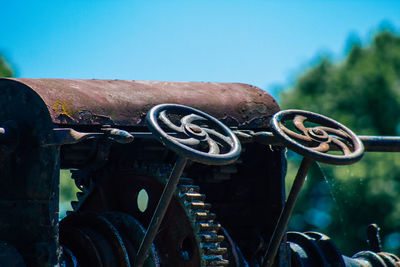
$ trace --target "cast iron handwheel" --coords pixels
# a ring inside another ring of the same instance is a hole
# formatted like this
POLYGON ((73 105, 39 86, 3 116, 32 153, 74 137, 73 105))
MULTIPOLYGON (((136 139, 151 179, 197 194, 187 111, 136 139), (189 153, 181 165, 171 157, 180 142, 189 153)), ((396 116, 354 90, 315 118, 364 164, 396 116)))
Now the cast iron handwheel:
POLYGON ((318 161, 330 164, 341 165, 351 164, 360 160, 364 152, 364 147, 360 139, 349 129, 343 125, 329 118, 319 114, 300 110, 285 110, 279 112, 274 115, 271 121, 272 130, 288 148, 308 158, 318 161), (293 121, 294 128, 299 132, 291 131, 284 124, 289 121, 293 121), (333 150, 341 151, 341 155, 335 154, 328 154, 326 153, 333 150), (319 125, 310 127, 305 126, 305 121, 319 125))
POLYGON ((229 128, 216 119, 209 115, 196 109, 181 105, 173 104, 162 104, 154 107, 147 113, 147 124, 154 135, 157 138, 168 148, 180 155, 191 160, 205 164, 216 165, 222 165, 234 162, 240 156, 241 146, 237 138, 229 128))

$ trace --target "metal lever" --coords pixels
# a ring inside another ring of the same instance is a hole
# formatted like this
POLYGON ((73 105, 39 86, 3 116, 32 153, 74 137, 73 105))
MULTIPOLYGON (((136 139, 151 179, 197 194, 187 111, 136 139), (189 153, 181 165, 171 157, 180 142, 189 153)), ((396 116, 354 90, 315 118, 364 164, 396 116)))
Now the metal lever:
POLYGON ((369 224, 367 228, 367 240, 371 250, 372 251, 377 253, 382 251, 381 239, 379 233, 380 229, 377 224, 369 224))
POLYGON ((126 144, 132 142, 134 138, 129 132, 122 130, 114 128, 105 128, 101 129, 105 132, 106 139, 107 138, 121 144, 126 144))
POLYGON ((275 256, 279 248, 279 244, 280 244, 285 232, 296 202, 306 178, 307 173, 312 162, 312 160, 304 157, 297 173, 289 194, 288 198, 278 220, 278 222, 271 239, 266 254, 265 252, 264 258, 265 260, 263 265, 268 267, 272 266, 275 256))
POLYGON ((45 144, 45 146, 57 146, 71 144, 75 144, 83 141, 89 139, 105 137, 118 143, 125 144, 132 142, 134 138, 129 132, 122 130, 114 128, 102 128, 103 132, 99 132, 89 133, 79 132, 73 129, 69 128, 53 128, 54 138, 54 142, 45 144))
MULTIPOLYGON (((363 155, 364 148, 360 139, 349 129, 343 125, 327 117, 315 113, 299 110, 287 110, 276 113, 271 120, 271 124, 274 135, 283 144, 294 151, 304 156, 299 169, 297 173, 287 200, 279 218, 265 254, 260 265, 264 267, 268 267, 272 266, 296 202, 307 175, 308 170, 313 160, 331 164, 340 165, 351 164, 360 160, 363 155), (291 120, 296 131, 289 130, 284 123, 291 120), (342 155, 332 154, 327 154, 332 148, 341 151, 342 155), (306 121, 319 125, 310 128, 305 125, 306 121)), ((269 134, 267 138, 272 138, 269 134)))
POLYGON ((186 165, 187 159, 183 157, 179 157, 173 168, 167 183, 164 189, 162 194, 145 235, 144 239, 143 239, 138 251, 135 262, 135 267, 143 266, 144 262, 147 258, 147 255, 159 228, 166 211, 172 198, 173 194, 181 176, 184 169, 186 165))

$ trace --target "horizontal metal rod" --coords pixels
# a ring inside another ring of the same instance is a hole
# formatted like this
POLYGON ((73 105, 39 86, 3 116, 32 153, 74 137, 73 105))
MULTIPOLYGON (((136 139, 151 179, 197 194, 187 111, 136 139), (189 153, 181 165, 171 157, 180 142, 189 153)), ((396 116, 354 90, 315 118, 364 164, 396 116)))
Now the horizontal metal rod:
MULTIPOLYGON (((372 152, 400 152, 400 137, 396 136, 358 136, 363 143, 365 151, 372 152)), ((253 140, 260 143, 267 145, 272 145, 281 146, 285 145, 271 132, 268 132, 256 132, 252 134, 253 140)), ((334 149, 334 147, 331 148, 334 149)))
MULTIPOLYGON (((396 136, 358 136, 364 144, 365 151, 374 152, 400 152, 400 137, 396 136)), ((83 141, 83 140, 100 137, 106 134, 103 132, 97 132, 81 133, 69 128, 56 128, 54 131, 57 140, 55 144, 46 144, 49 145, 56 145, 71 144, 83 141)), ((276 136, 271 132, 264 131, 260 132, 253 132, 236 130, 235 133, 242 142, 256 142, 267 145, 283 146, 284 145, 277 136, 276 136)), ((153 134, 150 132, 127 132, 135 138, 153 138, 153 134)), ((178 135, 175 133, 167 133, 172 136, 178 135)), ((0 130, 0 139, 2 134, 1 128, 0 130)), ((336 149, 333 146, 332 149, 336 149)))
POLYGON ((357 136, 360 138, 364 145, 366 151, 377 152, 400 152, 400 137, 394 136, 357 136))
MULTIPOLYGON (((45 144, 44 146, 48 146, 74 144, 90 139, 93 139, 106 137, 119 143, 125 144, 132 142, 134 138, 154 138, 153 134, 150 132, 129 132, 121 130, 114 128, 104 129, 103 132, 80 132, 75 130, 71 128, 53 128, 54 137, 54 141, 50 143, 45 144)), ((0 128, 0 142, 4 134, 4 128, 0 128)), ((176 136, 176 133, 167 133, 172 136, 176 136)))

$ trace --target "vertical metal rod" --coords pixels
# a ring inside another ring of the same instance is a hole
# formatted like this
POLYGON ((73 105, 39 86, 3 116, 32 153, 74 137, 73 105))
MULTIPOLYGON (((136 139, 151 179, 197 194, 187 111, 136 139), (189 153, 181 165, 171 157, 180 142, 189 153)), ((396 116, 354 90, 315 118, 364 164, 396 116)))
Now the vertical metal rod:
POLYGON ((372 251, 376 253, 381 252, 382 252, 381 238, 380 237, 379 233, 380 229, 377 224, 369 224, 367 230, 367 240, 370 246, 371 250, 372 251))
POLYGON ((153 242, 166 211, 168 207, 176 187, 187 162, 187 158, 179 157, 172 170, 170 176, 159 201, 150 223, 147 230, 144 238, 140 246, 134 263, 134 267, 142 267, 148 255, 148 252, 153 242))
POLYGON ((294 208, 295 204, 305 180, 309 168, 311 164, 312 160, 304 157, 297 173, 288 197, 285 205, 281 213, 270 241, 268 247, 267 251, 263 258, 262 267, 271 267, 274 261, 275 257, 280 245, 282 239, 285 232, 290 218, 294 208))

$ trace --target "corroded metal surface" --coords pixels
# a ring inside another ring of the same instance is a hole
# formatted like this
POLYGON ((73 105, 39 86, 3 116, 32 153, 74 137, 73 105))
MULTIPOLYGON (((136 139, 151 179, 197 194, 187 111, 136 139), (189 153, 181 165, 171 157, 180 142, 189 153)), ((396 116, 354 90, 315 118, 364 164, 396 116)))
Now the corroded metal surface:
POLYGON ((38 93, 47 105, 53 121, 58 124, 77 124, 81 125, 106 124, 120 126, 145 126, 144 118, 150 108, 158 104, 166 103, 183 104, 199 109, 217 118, 229 126, 235 126, 251 128, 267 128, 272 115, 279 110, 279 106, 271 96, 257 87, 238 83, 172 82, 140 81, 112 80, 89 80, 67 79, 32 79, 20 78, 15 80, 28 86, 38 93))
MULTIPOLYGON (((24 79, 0 79, 0 187, 4 189, 0 197, 0 266, 13 264, 20 266, 129 266, 141 264, 141 244, 148 242, 152 256, 145 261, 145 266, 261 266, 275 263, 283 266, 399 266, 400 260, 397 256, 381 251, 377 225, 369 225, 368 240, 372 251, 362 251, 350 258, 342 255, 327 236, 316 232, 286 233, 286 227, 312 159, 334 164, 314 155, 333 149, 341 151, 340 156, 348 157, 362 148, 361 140, 368 151, 400 151, 400 137, 363 136, 359 138, 343 126, 323 116, 309 112, 280 111, 272 97, 258 88, 242 84, 178 82, 158 82, 97 80, 24 79), (214 166, 212 161, 192 160, 186 164, 186 155, 179 149, 174 151, 180 155, 177 165, 173 147, 168 145, 169 139, 214 155, 225 155, 237 141, 235 136, 215 126, 220 124, 205 113, 211 114, 232 128, 244 149, 238 161, 226 166, 214 166), (72 177, 81 192, 77 192, 78 202, 71 201, 72 210, 58 225, 58 191, 60 166, 72 170, 72 177), (284 191, 284 177, 286 173, 286 146, 305 156, 286 202, 284 191), (149 117, 169 136, 166 140, 152 130, 158 127, 145 124, 146 113, 154 106, 165 102, 188 105, 206 112, 196 111, 172 110, 149 113, 149 117), (146 196, 145 200, 138 197, 143 191, 146 196), (155 140, 160 139, 167 149, 155 140), (275 253, 280 258, 273 262, 275 253)), ((336 152, 327 156, 339 156, 336 152)), ((360 157, 360 152, 351 162, 360 157)))
POLYGON ((51 146, 46 147, 42 145, 53 142, 53 125, 46 106, 38 95, 25 85, 12 81, 0 80, 0 127, 4 129, 13 129, 9 134, 15 134, 17 138, 6 138, 0 141, 0 187, 2 191, 0 197, 0 239, 14 246, 22 255, 28 266, 54 266, 58 259, 57 239, 58 213, 58 185, 59 167, 58 163, 59 151, 57 147, 51 146))

